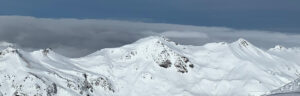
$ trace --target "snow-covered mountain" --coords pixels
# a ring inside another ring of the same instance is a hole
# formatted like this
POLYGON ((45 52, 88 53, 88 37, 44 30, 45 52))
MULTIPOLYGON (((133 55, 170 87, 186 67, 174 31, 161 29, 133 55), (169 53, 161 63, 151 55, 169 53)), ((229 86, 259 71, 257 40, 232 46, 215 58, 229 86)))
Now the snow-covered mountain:
POLYGON ((278 94, 293 93, 298 93, 299 96, 300 94, 300 78, 297 79, 287 84, 282 87, 279 88, 272 91, 270 92, 273 94, 278 94))
POLYGON ((218 43, 209 43, 202 46, 181 45, 161 37, 148 37, 118 48, 106 48, 84 57, 78 58, 69 58, 58 54, 48 48, 32 52, 26 52, 22 50, 8 46, 0 52, 0 95, 7 96, 16 95, 31 96, 35 95, 50 96, 146 96, 245 96, 269 94, 273 90, 277 89, 299 77, 300 60, 296 59, 300 57, 300 52, 295 49, 290 49, 278 46, 267 51, 260 49, 243 39, 240 39, 235 42, 231 43, 222 42, 218 43))
MULTIPOLYGON (((300 94, 300 75, 298 71, 295 73, 297 74, 299 78, 296 79, 287 84, 286 84, 283 86, 277 89, 271 91, 271 93, 272 95, 269 96, 299 96, 300 94)), ((269 50, 273 52, 272 53, 278 56, 281 56, 281 58, 285 58, 287 60, 292 60, 297 61, 299 62, 300 60, 297 58, 300 58, 300 49, 298 48, 286 48, 282 46, 279 46, 279 45, 274 48, 273 48, 269 50)))

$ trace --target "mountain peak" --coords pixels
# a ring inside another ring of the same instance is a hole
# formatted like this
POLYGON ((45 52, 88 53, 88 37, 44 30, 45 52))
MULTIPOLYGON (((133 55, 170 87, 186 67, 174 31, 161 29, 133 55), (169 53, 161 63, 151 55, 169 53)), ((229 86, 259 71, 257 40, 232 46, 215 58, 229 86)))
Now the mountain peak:
POLYGON ((242 38, 239 38, 238 41, 241 45, 246 46, 250 45, 252 43, 250 43, 246 40, 242 38))
POLYGON ((195 66, 188 60, 190 59, 183 54, 182 53, 180 47, 177 46, 178 44, 172 41, 165 37, 151 36, 139 40, 133 44, 127 45, 125 49, 131 49, 125 56, 126 59, 131 59, 135 57, 141 57, 145 58, 154 62, 159 66, 163 68, 169 69, 169 68, 173 70, 174 69, 181 73, 188 73, 188 69, 189 70, 195 66))
POLYGON ((237 53, 240 54, 245 54, 243 55, 247 54, 248 55, 261 57, 262 56, 269 56, 269 54, 265 52, 261 49, 252 44, 246 40, 242 38, 241 38, 236 41, 230 44, 231 48, 237 53))
POLYGON ((284 46, 280 45, 277 45, 273 48, 276 49, 281 50, 286 49, 284 46))
POLYGON ((277 45, 274 47, 269 49, 269 51, 281 51, 289 49, 290 48, 287 48, 281 45, 277 45))
POLYGON ((17 52, 17 49, 10 47, 8 47, 0 51, 0 55, 5 55, 5 54, 17 52))
POLYGON ((42 49, 43 56, 44 55, 46 55, 50 53, 51 51, 52 53, 52 49, 50 48, 44 48, 46 49, 42 49))
POLYGON ((232 43, 235 44, 237 44, 243 47, 251 46, 252 44, 246 40, 242 38, 240 38, 236 41, 232 43))

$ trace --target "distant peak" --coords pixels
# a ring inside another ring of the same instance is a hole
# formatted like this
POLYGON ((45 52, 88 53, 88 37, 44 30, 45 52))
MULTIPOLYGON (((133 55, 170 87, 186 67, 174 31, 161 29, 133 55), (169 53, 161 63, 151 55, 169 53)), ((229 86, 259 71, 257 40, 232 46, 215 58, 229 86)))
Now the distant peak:
POLYGON ((14 53, 18 51, 17 49, 10 47, 8 47, 0 51, 0 55, 4 55, 10 53, 14 53))
POLYGON ((2 51, 16 51, 17 49, 11 47, 7 47, 7 48, 2 51))
POLYGON ((270 49, 271 50, 275 51, 286 50, 287 48, 281 45, 276 45, 275 47, 270 49))
POLYGON ((43 55, 46 55, 50 53, 51 51, 52 53, 52 48, 46 48, 42 50, 43 55))
POLYGON ((236 43, 242 46, 246 47, 252 45, 251 43, 246 40, 242 38, 240 38, 234 43, 236 43))
POLYGON ((281 45, 277 45, 273 48, 282 50, 283 49, 287 49, 283 46, 281 45))
POLYGON ((238 42, 243 43, 248 43, 248 41, 243 38, 239 38, 238 41, 238 42))

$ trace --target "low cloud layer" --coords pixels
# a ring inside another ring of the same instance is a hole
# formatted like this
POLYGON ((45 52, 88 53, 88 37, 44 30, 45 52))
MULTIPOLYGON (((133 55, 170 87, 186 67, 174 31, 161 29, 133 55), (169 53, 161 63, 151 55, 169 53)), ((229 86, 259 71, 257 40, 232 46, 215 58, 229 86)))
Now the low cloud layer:
POLYGON ((244 38, 259 47, 267 49, 278 44, 288 47, 295 47, 300 46, 300 34, 291 34, 280 32, 263 31, 253 30, 241 30, 222 27, 208 27, 194 26, 170 24, 154 23, 133 22, 127 21, 107 20, 85 19, 54 19, 38 18, 23 16, 0 16, 0 41, 5 41, 17 44, 21 47, 29 50, 33 50, 51 47, 57 52, 70 57, 78 57, 86 55, 100 49, 110 47, 116 47, 131 43, 141 38, 154 35, 163 35, 170 38, 172 40, 183 44, 198 45, 202 45, 209 42, 218 42, 223 41, 228 42, 232 42, 240 38, 244 38))

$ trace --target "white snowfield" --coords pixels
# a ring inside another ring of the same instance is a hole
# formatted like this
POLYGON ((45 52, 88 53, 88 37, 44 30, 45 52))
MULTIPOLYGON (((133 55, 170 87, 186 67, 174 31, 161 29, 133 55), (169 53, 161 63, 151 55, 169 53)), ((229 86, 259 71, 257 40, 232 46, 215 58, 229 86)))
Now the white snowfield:
POLYGON ((0 43, 0 47, 8 46, 0 52, 0 96, 10 96, 14 95, 29 96, 125 96, 257 96, 274 93, 279 93, 282 91, 273 91, 298 78, 300 69, 300 49, 294 48, 285 48, 281 46, 277 46, 269 50, 261 50, 244 39, 240 39, 235 42, 231 43, 222 42, 218 43, 209 43, 202 46, 180 45, 165 38, 159 37, 147 37, 132 44, 126 45, 119 48, 106 48, 84 57, 78 58, 69 58, 58 54, 49 49, 45 49, 32 52, 26 52, 20 49, 13 48, 11 44, 7 43, 0 43))

